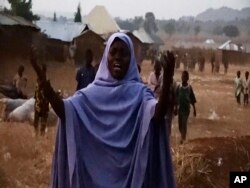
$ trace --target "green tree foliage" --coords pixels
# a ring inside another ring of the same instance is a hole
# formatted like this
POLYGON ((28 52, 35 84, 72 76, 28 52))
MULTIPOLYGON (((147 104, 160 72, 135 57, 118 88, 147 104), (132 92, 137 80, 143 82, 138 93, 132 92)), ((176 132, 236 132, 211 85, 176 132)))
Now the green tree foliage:
POLYGON ((121 18, 117 17, 115 19, 120 28, 126 30, 132 31, 137 30, 143 26, 144 21, 143 17, 137 16, 132 19, 130 19, 122 20, 121 18))
POLYGON ((155 19, 154 13, 150 12, 147 12, 145 15, 145 17, 144 28, 147 33, 151 35, 158 31, 158 28, 156 24, 155 19))
POLYGON ((176 31, 176 25, 175 20, 169 20, 165 25, 163 28, 166 33, 170 35, 168 36, 172 36, 172 33, 173 35, 176 31))
POLYGON ((238 28, 236 26, 232 25, 228 25, 224 27, 223 30, 224 34, 229 37, 235 37, 239 36, 240 33, 239 32, 238 28))
POLYGON ((201 30, 201 27, 198 25, 194 27, 194 33, 196 37, 200 32, 201 30))
POLYGON ((79 3, 77 8, 77 12, 75 14, 74 22, 82 22, 81 10, 80 3, 79 3))
POLYGON ((190 24, 188 22, 181 20, 180 20, 176 22, 176 31, 180 33, 185 33, 185 34, 189 32, 190 30, 190 24))
POLYGON ((55 23, 57 21, 57 17, 55 12, 54 11, 53 20, 55 23))
POLYGON ((132 22, 134 26, 135 31, 136 30, 143 26, 144 21, 143 17, 139 16, 138 16, 134 17, 134 18, 132 22))
POLYGON ((32 10, 32 0, 8 0, 11 6, 11 9, 5 11, 15 16, 19 16, 25 18, 27 20, 31 21, 35 20, 39 20, 39 18, 38 16, 33 14, 31 8, 32 10))
POLYGON ((215 26, 212 32, 214 35, 222 35, 223 33, 223 27, 218 25, 219 26, 215 26))

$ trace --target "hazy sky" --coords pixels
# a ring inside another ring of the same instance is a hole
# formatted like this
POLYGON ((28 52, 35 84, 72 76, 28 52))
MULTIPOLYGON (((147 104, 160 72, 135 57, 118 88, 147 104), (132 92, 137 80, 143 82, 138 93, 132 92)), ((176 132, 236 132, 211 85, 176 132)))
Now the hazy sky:
MULTIPOLYGON (((144 16, 146 12, 152 11, 158 19, 164 18, 166 19, 173 18, 177 19, 183 16, 188 16, 190 15, 195 16, 199 13, 209 8, 218 8, 224 6, 230 7, 236 9, 240 9, 246 7, 250 7, 250 0, 33 0, 33 11, 36 13, 40 13, 42 12, 48 16, 51 16, 54 11, 59 15, 64 14, 67 16, 73 15, 79 2, 81 3, 82 15, 88 14, 92 8, 96 5, 104 5, 112 16, 116 17, 127 18, 131 18, 135 16, 144 16)), ((7 0, 0 0, 0 3, 6 4, 7 0)))

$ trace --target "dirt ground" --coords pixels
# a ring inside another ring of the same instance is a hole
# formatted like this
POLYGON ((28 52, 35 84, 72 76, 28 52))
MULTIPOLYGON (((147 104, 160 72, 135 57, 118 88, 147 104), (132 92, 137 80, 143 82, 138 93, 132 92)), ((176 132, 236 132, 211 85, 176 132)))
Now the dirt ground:
MULTIPOLYGON (((190 82, 196 95, 197 101, 197 117, 195 118, 190 115, 188 130, 188 139, 186 143, 179 145, 179 135, 176 116, 174 119, 171 140, 172 150, 178 187, 223 187, 228 187, 230 171, 250 171, 250 160, 249 156, 250 148, 250 105, 246 107, 238 106, 234 97, 233 86, 233 81, 237 70, 245 71, 250 70, 250 66, 230 66, 228 74, 224 75, 222 69, 220 74, 210 74, 210 65, 206 64, 205 73, 200 73, 196 70, 190 74, 190 82)), ((33 131, 33 127, 26 123, 11 123, 0 121, 0 187, 11 187, 9 188, 21 187, 41 188, 49 186, 51 165, 56 131, 56 126, 48 128, 46 136, 41 138, 35 138, 33 131)), ((53 86, 57 89, 62 89, 66 95, 71 95, 75 89, 75 68, 71 62, 63 63, 48 62, 48 74, 53 86)), ((19 64, 24 64, 26 68, 25 73, 28 77, 28 84, 29 96, 32 96, 35 83, 35 74, 27 62, 19 60, 3 60, 0 65, 0 83, 6 83, 11 80, 19 64)), ((146 79, 150 72, 153 68, 149 61, 144 61, 142 65, 142 76, 146 79)), ((179 83, 180 79, 181 70, 175 71, 175 78, 179 83)))

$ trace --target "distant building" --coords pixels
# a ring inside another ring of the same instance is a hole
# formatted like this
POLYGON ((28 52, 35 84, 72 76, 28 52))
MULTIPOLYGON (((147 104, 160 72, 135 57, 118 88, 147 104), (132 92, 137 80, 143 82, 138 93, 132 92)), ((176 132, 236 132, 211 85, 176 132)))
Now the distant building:
POLYGON ((250 59, 250 53, 247 53, 247 50, 245 46, 241 44, 237 44, 233 42, 230 40, 228 40, 228 41, 224 43, 220 46, 219 45, 218 49, 221 50, 222 57, 222 61, 223 59, 227 59, 229 62, 230 63, 244 63, 249 61, 250 59))
POLYGON ((104 51, 105 45, 105 38, 91 30, 86 27, 86 28, 81 34, 74 38, 74 41, 76 46, 75 59, 75 63, 79 65, 80 64, 82 64, 85 57, 84 57, 86 53, 87 49, 91 49, 93 53, 93 57, 95 64, 98 64, 101 60, 104 51))
POLYGON ((9 57, 14 58, 16 57, 27 58, 29 54, 31 45, 33 43, 37 44, 37 43, 42 41, 42 40, 45 36, 41 35, 39 32, 40 29, 37 26, 21 17, 7 15, 3 13, 0 13, 0 57, 9 57))
POLYGON ((69 55, 69 47, 74 37, 79 36, 86 26, 85 24, 73 22, 65 21, 66 22, 59 21, 55 22, 51 20, 42 20, 36 22, 37 26, 41 28, 41 32, 42 32, 47 35, 46 47, 47 57, 49 60, 53 60, 63 62, 67 60, 70 56, 69 55))

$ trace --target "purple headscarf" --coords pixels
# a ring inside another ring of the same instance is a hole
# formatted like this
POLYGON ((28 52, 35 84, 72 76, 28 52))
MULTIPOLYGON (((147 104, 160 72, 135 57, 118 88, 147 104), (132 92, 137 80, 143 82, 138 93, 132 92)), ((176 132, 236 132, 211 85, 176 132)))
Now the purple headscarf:
POLYGON ((159 125, 155 125, 152 119, 155 111, 156 101, 150 89, 141 83, 135 59, 134 51, 132 43, 129 37, 122 33, 115 33, 109 39, 94 82, 86 88, 79 91, 73 96, 64 100, 65 112, 65 122, 60 122, 57 134, 55 152, 53 160, 52 179, 52 187, 75 187, 98 188, 147 188, 151 187, 160 188, 175 187, 171 159, 165 131, 164 121, 159 125), (129 68, 125 78, 121 80, 117 80, 112 77, 108 69, 107 60, 109 50, 115 38, 123 40, 128 46, 131 54, 131 58, 129 68))

